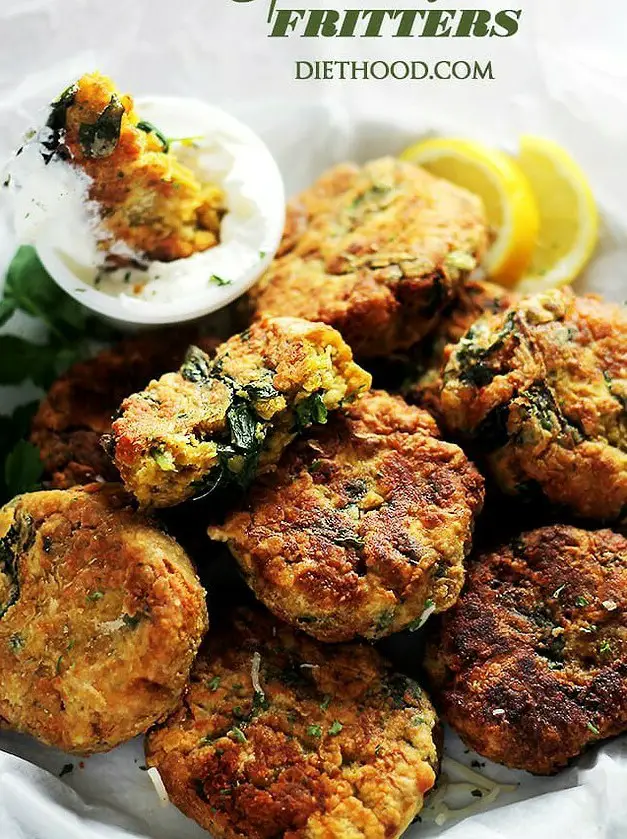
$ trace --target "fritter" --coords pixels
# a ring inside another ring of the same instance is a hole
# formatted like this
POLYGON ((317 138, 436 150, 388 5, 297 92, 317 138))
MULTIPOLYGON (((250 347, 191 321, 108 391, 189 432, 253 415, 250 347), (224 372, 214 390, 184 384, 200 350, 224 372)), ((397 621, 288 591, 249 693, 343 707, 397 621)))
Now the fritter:
POLYGON ((55 382, 42 402, 33 421, 30 440, 39 448, 44 470, 44 481, 52 488, 62 489, 99 480, 119 481, 119 473, 100 444, 101 436, 111 431, 112 418, 124 398, 142 388, 153 379, 182 363, 189 344, 195 342, 211 355, 219 344, 217 339, 202 336, 192 330, 177 329, 159 332, 124 340, 87 361, 77 363, 55 382))
POLYGON ((452 351, 452 347, 458 343, 474 323, 483 315, 499 313, 508 309, 516 302, 516 295, 511 291, 482 280, 469 280, 460 290, 457 298, 445 313, 433 334, 424 342, 417 346, 413 354, 413 365, 417 375, 412 376, 403 389, 404 394, 409 402, 425 408, 438 419, 441 415, 440 396, 442 388, 442 372, 452 351))
MULTIPOLYGON (((64 155, 90 178, 89 198, 99 205, 102 224, 111 238, 102 244, 108 250, 114 242, 124 242, 135 256, 164 261, 177 260, 208 249, 219 243, 221 219, 226 211, 224 193, 219 186, 199 182, 195 174, 176 159, 169 142, 154 126, 139 119, 130 96, 121 94, 110 79, 97 73, 85 75, 67 90, 52 104, 48 125, 52 132, 50 149, 64 155)), ((119 259, 121 250, 113 248, 119 259)))
POLYGON ((62 750, 83 754, 106 751, 142 732, 169 713, 178 702, 208 623, 204 595, 189 559, 177 543, 146 518, 135 513, 126 494, 116 485, 96 485, 64 491, 46 491, 19 496, 0 510, 0 714, 10 725, 62 750))
POLYGON ((454 349, 443 376, 442 412, 450 430, 476 442, 485 455, 494 477, 506 494, 521 496, 543 497, 581 517, 610 521, 621 517, 627 508, 627 310, 594 297, 577 297, 569 290, 558 290, 525 298, 506 312, 479 319, 454 349))
POLYGON ((353 362, 351 351, 333 328, 292 318, 279 318, 260 322, 220 346, 213 361, 197 348, 192 349, 179 372, 168 374, 123 402, 118 419, 113 424, 113 432, 109 447, 125 483, 144 506, 167 507, 210 492, 230 482, 246 487, 256 473, 272 466, 295 435, 309 426, 327 422, 327 415, 369 388, 372 379, 353 362))
POLYGON ((483 205, 478 197, 413 165, 387 157, 360 168, 346 163, 331 170, 290 206, 284 240, 279 255, 251 294, 258 316, 291 315, 328 323, 340 331, 358 356, 384 356, 414 344, 433 328, 438 318, 484 255, 487 243, 487 228, 483 205))
POLYGON ((421 809, 424 796, 434 785, 438 762, 438 728, 432 704, 414 681, 395 673, 373 648, 361 644, 326 647, 274 621, 267 613, 240 610, 230 628, 211 635, 194 668, 188 694, 167 721, 150 732, 146 742, 147 763, 158 769, 172 802, 216 837, 231 839, 359 839, 397 839, 421 809))
POLYGON ((223 525, 209 528, 209 536, 226 542, 258 598, 277 616, 321 640, 333 642, 350 640, 356 636, 376 639, 409 627, 420 628, 431 614, 450 608, 456 602, 464 581, 464 561, 471 544, 474 520, 483 504, 483 479, 458 446, 442 441, 435 423, 425 411, 407 405, 401 398, 372 391, 324 426, 289 448, 276 469, 253 486, 242 510, 230 513, 223 525))
POLYGON ((549 774, 559 770, 591 743, 627 731, 627 539, 608 530, 590 532, 567 526, 551 526, 524 534, 493 552, 479 555, 470 567, 468 583, 457 606, 442 619, 441 630, 430 643, 426 663, 443 714, 469 747, 498 763, 539 774, 549 774))

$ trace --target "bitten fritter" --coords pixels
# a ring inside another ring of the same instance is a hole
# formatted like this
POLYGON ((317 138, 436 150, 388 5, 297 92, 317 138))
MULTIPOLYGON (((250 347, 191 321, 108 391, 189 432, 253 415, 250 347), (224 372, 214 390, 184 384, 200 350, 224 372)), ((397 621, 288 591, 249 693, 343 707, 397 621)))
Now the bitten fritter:
POLYGON ((257 597, 278 617, 328 643, 349 640, 359 635, 374 640, 409 627, 419 629, 431 614, 450 608, 456 602, 464 581, 464 559, 471 546, 473 523, 483 504, 483 479, 458 447, 441 440, 435 421, 425 412, 383 392, 372 392, 330 421, 328 425, 290 447, 276 469, 252 487, 242 511, 232 512, 222 526, 209 528, 209 536, 226 542, 257 597))
POLYGON ((384 356, 414 344, 432 329, 438 318, 484 255, 487 243, 487 226, 480 198, 413 165, 390 158, 373 161, 362 168, 347 164, 332 169, 288 208, 288 219, 283 243, 279 255, 251 294, 258 316, 292 315, 327 323, 338 329, 359 357, 384 356))
POLYGON ((267 613, 239 610, 230 628, 210 637, 193 670, 190 687, 178 709, 146 737, 147 764, 157 768, 173 803, 219 839, 397 839, 422 808, 424 796, 434 785, 438 763, 437 745, 439 730, 432 705, 416 683, 394 672, 371 646, 357 644, 326 647, 274 621, 267 613))
POLYGON ((494 761, 538 774, 551 774, 565 765, 589 744, 627 731, 627 539, 608 530, 590 532, 567 526, 553 526, 529 532, 493 552, 479 555, 470 567, 468 583, 457 606, 443 618, 440 632, 431 640, 426 663, 443 714, 469 747, 494 761))
POLYGON ((417 346, 413 360, 414 368, 418 374, 402 388, 406 397, 411 403, 425 408, 434 416, 439 419, 441 415, 440 397, 442 386, 442 372, 453 348, 480 317, 488 313, 496 314, 507 310, 516 302, 516 295, 511 291, 483 280, 469 280, 460 290, 458 297, 444 314, 434 333, 423 343, 417 346))
POLYGON ((92 359, 75 364, 53 384, 33 420, 30 440, 39 448, 44 470, 44 480, 50 488, 62 489, 99 480, 118 481, 120 475, 100 444, 101 436, 110 432, 113 416, 124 398, 140 389, 153 379, 182 363, 190 343, 195 343, 210 355, 221 342, 214 338, 202 336, 190 330, 176 329, 127 339, 100 353, 92 359))
POLYGON ((213 360, 194 347, 178 373, 168 374, 123 402, 109 445, 125 484, 144 506, 167 507, 209 493, 228 483, 246 487, 257 473, 275 464, 286 445, 301 431, 313 425, 326 423, 329 412, 339 408, 370 387, 371 377, 353 362, 351 351, 333 328, 292 318, 279 318, 260 322, 220 346, 213 360))
POLYGON ((627 508, 627 310, 593 297, 577 297, 569 290, 557 290, 523 299, 505 313, 481 318, 455 347, 444 373, 440 407, 450 430, 475 441, 486 456, 494 478, 507 495, 540 495, 581 517, 610 521, 620 518, 627 508))
POLYGON ((9 725, 61 750, 82 754, 106 751, 141 733, 170 712, 178 702, 207 625, 205 595, 188 558, 178 544, 148 519, 133 512, 128 495, 115 485, 94 485, 84 488, 61 491, 46 491, 19 496, 0 510, 0 715, 9 725))
MULTIPOLYGON (((165 261, 181 259, 219 244, 221 220, 226 211, 224 193, 217 185, 200 183, 193 171, 177 160, 168 140, 151 124, 143 121, 135 111, 132 97, 121 94, 110 79, 97 73, 85 75, 68 89, 52 105, 47 127, 52 131, 50 150, 62 154, 90 178, 89 198, 100 206, 102 225, 111 238, 103 242, 104 249, 111 250, 112 242, 124 242, 136 257, 165 261)), ((120 263, 120 250, 113 249, 120 263)))

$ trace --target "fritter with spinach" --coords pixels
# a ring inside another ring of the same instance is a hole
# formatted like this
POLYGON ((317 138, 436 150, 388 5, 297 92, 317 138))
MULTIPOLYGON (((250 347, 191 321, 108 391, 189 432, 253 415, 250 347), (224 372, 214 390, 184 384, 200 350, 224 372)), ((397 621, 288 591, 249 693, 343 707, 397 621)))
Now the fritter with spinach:
POLYGON ((443 376, 441 407, 448 429, 474 441, 483 452, 498 484, 509 495, 544 498, 581 517, 611 521, 623 517, 627 508, 627 310, 594 297, 577 297, 569 290, 556 290, 524 299, 505 312, 480 319, 453 350, 443 376))
POLYGON ((474 520, 483 504, 483 479, 458 447, 441 440, 434 420, 425 412, 383 392, 371 392, 320 429, 289 447, 276 470, 261 478, 248 495, 243 509, 229 514, 225 523, 209 530, 210 537, 227 542, 253 591, 275 615, 321 640, 330 642, 347 641, 359 635, 374 640, 409 627, 419 629, 431 614, 449 608, 456 602, 464 582, 464 561, 471 544, 474 520))
POLYGON ((231 625, 210 636, 192 671, 190 688, 179 707, 164 724, 150 731, 146 743, 147 764, 158 769, 173 804, 220 839, 322 839, 329 836, 338 839, 398 839, 422 807, 424 795, 433 787, 437 773, 439 732, 435 712, 416 682, 395 673, 373 648, 361 644, 324 646, 272 619, 266 612, 240 610, 231 625))
POLYGON ((441 626, 429 645, 426 663, 442 713, 468 746, 497 763, 539 774, 551 774, 565 765, 589 744, 627 731, 627 539, 608 530, 586 531, 567 526, 553 526, 526 533, 492 552, 479 555, 470 566, 468 583, 457 606, 443 617, 441 626))
POLYGON ((63 489, 97 480, 118 481, 120 475, 101 445, 101 435, 110 433, 113 416, 123 399, 182 362, 190 343, 196 344, 211 355, 220 342, 214 338, 203 336, 192 330, 179 328, 127 339, 101 352, 92 359, 75 364, 53 384, 40 406, 33 420, 30 440, 38 447, 44 468, 44 481, 51 488, 63 489))
POLYGON ((207 625, 205 595, 189 559, 178 544, 148 519, 135 513, 129 497, 118 486, 98 484, 79 489, 40 492, 20 496, 0 510, 0 716, 11 726, 61 750, 83 754, 106 751, 139 734, 171 711, 180 697, 207 625))
POLYGON ((347 404, 371 385, 370 377, 353 362, 351 351, 334 328, 291 318, 281 318, 255 323, 250 330, 233 337, 219 347, 213 360, 197 348, 192 348, 179 372, 166 375, 123 402, 108 447, 126 485, 144 506, 171 507, 191 498, 203 496, 232 483, 245 488, 257 474, 276 463, 285 447, 300 431, 326 422, 329 413, 347 404))
POLYGON ((284 242, 277 258, 251 294, 258 316, 291 315, 328 323, 340 331, 358 356, 384 356, 414 344, 433 328, 439 317, 486 252, 487 229, 483 205, 478 197, 413 165, 387 157, 360 167, 345 164, 328 171, 289 208, 284 242))
POLYGON ((200 182, 191 170, 178 161, 169 141, 157 128, 142 120, 135 110, 132 97, 121 94, 110 79, 97 73, 85 75, 68 89, 52 104, 47 126, 50 135, 46 143, 50 156, 58 155, 80 169, 91 179, 89 198, 99 206, 102 225, 107 235, 102 244, 118 265, 131 258, 170 261, 186 257, 219 244, 221 219, 226 211, 224 194, 217 185, 200 182), (114 247, 121 242, 128 248, 114 247))

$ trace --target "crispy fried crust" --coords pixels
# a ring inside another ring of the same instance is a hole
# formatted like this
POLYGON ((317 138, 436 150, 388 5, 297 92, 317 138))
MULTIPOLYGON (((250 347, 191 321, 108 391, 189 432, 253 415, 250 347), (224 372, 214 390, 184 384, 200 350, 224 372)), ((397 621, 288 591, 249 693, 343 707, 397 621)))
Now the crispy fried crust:
POLYGON ((101 436, 111 431, 112 417, 123 399, 166 371, 182 363, 189 344, 194 342, 210 355, 220 343, 217 339, 201 336, 193 331, 176 329, 127 339, 87 361, 75 364, 55 382, 41 404, 32 424, 31 441, 39 448, 45 471, 44 479, 50 487, 60 489, 93 482, 96 478, 111 481, 119 480, 119 473, 100 444, 101 436))
POLYGON ((147 764, 158 768, 172 802, 215 836, 227 839, 350 839, 397 839, 422 807, 423 797, 434 785, 438 760, 434 737, 438 737, 436 717, 430 702, 415 682, 393 672, 373 648, 360 644, 325 647, 275 621, 265 612, 239 611, 231 628, 211 636, 195 665, 189 690, 177 712, 149 734, 146 743, 147 764), (255 663, 260 669, 255 687, 255 663))
POLYGON ((468 584, 457 606, 443 618, 440 632, 432 639, 425 662, 444 715, 466 743, 481 754, 502 764, 540 774, 554 773, 591 743, 627 730, 627 539, 608 530, 589 532, 566 526, 554 526, 527 533, 492 553, 480 555, 470 567, 468 584))
POLYGON ((323 641, 346 641, 360 635, 373 640, 411 626, 420 627, 432 612, 448 609, 456 602, 464 582, 464 559, 471 545, 473 522, 483 504, 483 479, 458 446, 441 441, 434 420, 425 412, 383 392, 373 392, 359 399, 344 415, 337 414, 326 427, 289 448, 277 469, 253 486, 243 510, 230 514, 223 526, 209 528, 210 537, 227 542, 254 593, 280 618, 323 641))
POLYGON ((514 293, 499 286, 480 280, 470 280, 460 288, 457 298, 444 314, 435 331, 426 342, 417 346, 412 362, 419 374, 402 389, 409 402, 424 408, 439 420, 442 414, 440 402, 440 396, 442 388, 442 373, 455 345, 459 342, 472 325, 483 315, 500 313, 510 308, 518 298, 514 293))
POLYGON ((140 129, 141 120, 135 111, 132 98, 121 94, 110 79, 96 73, 83 76, 78 82, 72 95, 66 95, 64 146, 74 165, 80 167, 92 180, 88 196, 100 205, 103 226, 115 240, 122 240, 139 256, 166 261, 184 258, 214 246, 219 243, 221 219, 225 212, 225 196, 220 188, 211 184, 201 184, 190 169, 178 162, 172 150, 165 152, 163 142, 155 132, 140 129))
POLYGON ((333 328, 292 318, 266 320, 221 345, 212 361, 199 351, 192 352, 178 373, 168 374, 123 402, 118 419, 113 423, 112 448, 116 464, 126 484, 144 506, 166 507, 214 490, 219 485, 235 481, 245 487, 258 471, 273 465, 296 434, 310 425, 325 422, 328 414, 370 387, 371 377, 353 362, 350 349, 333 328))
POLYGON ((624 308, 591 297, 577 298, 569 289, 528 297, 504 313, 481 318, 455 347, 445 371, 441 401, 442 411, 449 429, 475 440, 485 451, 494 476, 506 494, 519 495, 537 492, 580 516, 609 521, 623 516, 627 505, 627 314, 624 308))
POLYGON ((131 508, 128 496, 114 485, 93 485, 87 488, 22 495, 0 510, 0 714, 11 726, 65 751, 86 754, 108 750, 142 732, 173 709, 178 702, 207 624, 204 592, 185 553, 176 542, 131 508))
POLYGON ((387 158, 371 162, 362 168, 347 164, 332 169, 290 206, 283 244, 278 257, 252 293, 258 316, 294 315, 336 326, 358 356, 382 356, 410 346, 430 331, 438 317, 484 254, 487 242, 485 214, 479 198, 410 164, 387 158))

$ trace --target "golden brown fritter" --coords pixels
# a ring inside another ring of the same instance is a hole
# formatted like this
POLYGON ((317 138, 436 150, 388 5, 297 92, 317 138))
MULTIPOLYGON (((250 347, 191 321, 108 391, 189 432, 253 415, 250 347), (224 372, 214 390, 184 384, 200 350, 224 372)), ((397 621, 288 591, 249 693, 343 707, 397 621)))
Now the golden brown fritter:
POLYGON ((516 301, 516 295, 511 291, 483 280, 469 280, 460 290, 458 297, 444 314, 434 333, 423 343, 417 346, 412 361, 418 375, 408 382, 403 389, 404 394, 409 401, 426 409, 437 418, 441 417, 440 397, 442 386, 442 373, 454 346, 459 342, 471 326, 482 316, 489 313, 498 313, 509 309, 516 301))
POLYGON ((475 441, 486 454, 491 471, 502 489, 510 495, 539 494, 581 516, 610 521, 623 516, 627 505, 627 310, 592 297, 577 298, 570 290, 558 290, 523 299, 505 313, 480 318, 453 350, 445 371, 441 401, 442 411, 449 429, 475 441))
POLYGON ((217 339, 203 336, 192 330, 176 329, 126 339, 89 360, 75 364, 53 384, 33 420, 30 440, 39 448, 45 471, 44 480, 52 488, 63 489, 100 479, 118 481, 120 475, 100 444, 101 436, 111 431, 112 418, 124 398, 140 389, 153 379, 182 363, 190 343, 195 343, 210 355, 220 343, 217 339))
POLYGON ((468 583, 457 606, 442 619, 441 629, 430 643, 426 664, 444 715, 468 746, 494 761, 539 774, 553 774, 589 744, 627 730, 627 539, 608 530, 586 531, 566 526, 553 526, 529 532, 490 553, 479 555, 470 567, 468 583))
POLYGON ((220 346, 213 360, 194 348, 178 373, 168 374, 123 402, 118 419, 114 422, 111 444, 116 464, 126 484, 144 506, 171 507, 191 497, 198 497, 230 482, 246 487, 258 471, 271 467, 294 436, 309 426, 327 422, 327 415, 369 388, 372 379, 353 362, 351 351, 336 331, 329 327, 292 318, 279 318, 260 322, 220 346))
POLYGON ((251 294, 258 316, 292 315, 325 322, 338 328, 358 356, 383 356, 410 346, 431 331, 439 316, 485 253, 487 241, 485 214, 479 198, 410 164, 389 158, 371 162, 362 168, 347 164, 330 170, 289 208, 284 242, 277 258, 251 294))
POLYGON ((239 610, 232 626, 210 637, 193 670, 190 688, 178 710, 147 736, 146 746, 147 762, 158 769, 172 802, 215 836, 226 839, 397 839, 421 809, 424 795, 432 788, 436 776, 438 727, 432 705, 416 683, 398 674, 368 645, 324 646, 274 621, 267 613, 239 610))
POLYGON ((209 536, 227 543, 255 594, 280 618, 325 642, 347 641, 359 635, 375 640, 408 627, 419 629, 431 614, 450 608, 458 598, 464 579, 464 561, 471 544, 474 520, 483 503, 483 479, 458 447, 442 441, 434 421, 427 413, 385 393, 373 392, 361 398, 342 415, 336 415, 327 426, 290 447, 276 469, 254 485, 242 510, 231 513, 222 526, 209 528, 209 536))
MULTIPOLYGON (((88 197, 100 205, 103 227, 115 241, 122 241, 139 257, 168 261, 186 257, 219 244, 221 219, 225 212, 225 196, 220 188, 212 184, 201 184, 191 170, 178 161, 168 141, 150 124, 142 121, 135 111, 132 97, 121 94, 110 79, 97 73, 85 75, 75 84, 68 88, 53 105, 47 126, 53 130, 50 147, 63 154, 92 179, 88 197)), ((102 246, 109 249, 112 241, 105 241, 102 246)))
POLYGON ((184 551, 149 520, 134 513, 127 495, 116 485, 93 485, 86 488, 23 494, 0 510, 0 715, 13 727, 65 751, 86 754, 108 750, 142 732, 173 709, 178 701, 208 623, 204 592, 184 551))

